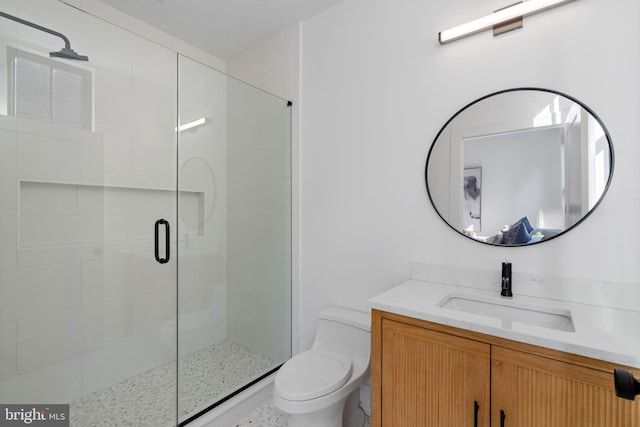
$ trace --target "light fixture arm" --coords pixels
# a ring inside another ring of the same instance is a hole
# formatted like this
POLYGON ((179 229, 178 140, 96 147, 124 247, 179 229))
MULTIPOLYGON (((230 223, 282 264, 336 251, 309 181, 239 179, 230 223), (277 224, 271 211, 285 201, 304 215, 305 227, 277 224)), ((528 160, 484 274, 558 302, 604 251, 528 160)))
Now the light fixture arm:
POLYGON ((41 31, 60 38, 64 41, 65 47, 57 52, 50 52, 49 56, 59 58, 86 61, 88 61, 88 56, 80 55, 71 48, 69 39, 63 34, 45 27, 23 19, 0 11, 0 16, 41 31))
POLYGON ((64 41, 66 49, 71 49, 69 39, 65 35, 61 33, 23 19, 0 11, 0 16, 5 18, 39 30, 58 37, 64 41))

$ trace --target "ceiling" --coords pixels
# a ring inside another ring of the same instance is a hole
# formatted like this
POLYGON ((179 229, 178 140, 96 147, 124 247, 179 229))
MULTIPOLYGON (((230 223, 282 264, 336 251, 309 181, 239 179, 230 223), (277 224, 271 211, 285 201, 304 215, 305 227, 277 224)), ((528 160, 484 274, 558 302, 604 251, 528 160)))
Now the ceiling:
POLYGON ((258 42, 318 13, 340 2, 342 0, 100 0, 103 2, 191 44, 211 53, 225 60, 232 58, 257 44, 258 42))

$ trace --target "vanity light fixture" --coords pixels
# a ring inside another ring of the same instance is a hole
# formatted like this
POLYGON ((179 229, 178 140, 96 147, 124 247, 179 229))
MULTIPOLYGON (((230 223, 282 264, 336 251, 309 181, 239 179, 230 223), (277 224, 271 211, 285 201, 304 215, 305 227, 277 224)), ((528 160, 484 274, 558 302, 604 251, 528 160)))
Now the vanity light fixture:
POLYGON ((499 32, 493 31, 495 35, 521 27, 521 21, 524 16, 528 16, 559 5, 572 0, 527 0, 502 9, 498 10, 491 14, 458 26, 442 31, 438 35, 440 44, 444 44, 485 30, 491 28, 500 27, 505 24, 505 29, 499 32))
POLYGON ((207 123, 207 119, 203 117, 202 118, 189 122, 179 126, 176 130, 181 132, 190 129, 203 125, 207 123))

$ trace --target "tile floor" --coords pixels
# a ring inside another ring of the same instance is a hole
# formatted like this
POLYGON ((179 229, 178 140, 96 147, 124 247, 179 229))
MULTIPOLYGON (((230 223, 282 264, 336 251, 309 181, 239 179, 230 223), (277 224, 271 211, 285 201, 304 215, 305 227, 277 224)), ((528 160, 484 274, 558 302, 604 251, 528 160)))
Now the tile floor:
MULTIPOLYGON (((70 426, 75 427, 93 427, 98 426, 121 427, 158 427, 174 425, 176 392, 175 382, 176 366, 173 362, 161 366, 96 392, 70 403, 70 426)), ((179 381, 180 397, 180 419, 184 419, 190 415, 198 412, 229 392, 271 369, 273 365, 272 361, 231 342, 223 342, 193 353, 181 359, 179 381)), ((266 409, 260 415, 268 418, 266 409)))
MULTIPOLYGON (((273 404, 271 400, 257 408, 250 414, 233 425, 232 427, 287 427, 286 420, 283 413, 278 410, 273 404)), ((363 426, 361 427, 370 427, 370 419, 367 417, 363 426)))
POLYGON ((238 422, 233 425, 233 427, 287 427, 286 419, 283 413, 276 408, 271 401, 270 401, 257 408, 250 414, 238 422))

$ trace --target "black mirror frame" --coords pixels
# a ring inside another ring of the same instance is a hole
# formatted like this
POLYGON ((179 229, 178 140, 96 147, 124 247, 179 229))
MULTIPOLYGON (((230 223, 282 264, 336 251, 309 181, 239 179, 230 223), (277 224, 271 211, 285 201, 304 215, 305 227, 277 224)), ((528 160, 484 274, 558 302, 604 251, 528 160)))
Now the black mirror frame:
POLYGON ((589 107, 574 97, 558 91, 550 89, 534 87, 520 87, 497 91, 481 97, 471 102, 459 110, 445 122, 436 135, 431 145, 426 159, 424 177, 427 194, 431 204, 438 215, 442 220, 446 224, 459 235, 479 243, 495 247, 528 247, 552 240, 565 234, 577 227, 596 210, 603 200, 610 186, 613 177, 615 162, 615 157, 612 139, 608 130, 601 118, 589 107), (496 244, 482 241, 466 235, 455 228, 444 218, 436 206, 429 187, 428 176, 428 168, 434 147, 440 136, 451 122, 465 110, 482 101, 488 98, 502 94, 517 91, 538 91, 558 95, 568 99, 578 104, 596 119, 602 128, 609 144, 610 164, 610 170, 606 185, 598 200, 590 210, 578 221, 560 233, 530 244, 496 244))

